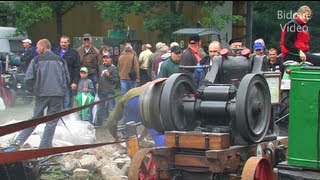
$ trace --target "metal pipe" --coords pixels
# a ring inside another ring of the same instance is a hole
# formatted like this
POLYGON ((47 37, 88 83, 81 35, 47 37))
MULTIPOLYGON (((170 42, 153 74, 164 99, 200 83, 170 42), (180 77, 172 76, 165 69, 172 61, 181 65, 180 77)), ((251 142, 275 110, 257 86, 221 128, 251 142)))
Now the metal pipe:
POLYGON ((225 101, 202 101, 200 104, 200 113, 212 115, 226 115, 226 117, 228 113, 227 110, 227 102, 225 101))

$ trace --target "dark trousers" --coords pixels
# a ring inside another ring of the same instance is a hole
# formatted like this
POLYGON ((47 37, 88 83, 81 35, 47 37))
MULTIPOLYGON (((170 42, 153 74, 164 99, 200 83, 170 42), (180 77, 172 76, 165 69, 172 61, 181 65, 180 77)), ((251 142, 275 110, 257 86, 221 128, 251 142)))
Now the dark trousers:
POLYGON ((147 69, 140 69, 140 85, 139 83, 140 86, 143 85, 148 82, 152 80, 151 79, 148 74, 147 71, 147 69))
MULTIPOLYGON (((44 111, 46 107, 47 109, 47 115, 53 114, 56 113, 61 112, 63 108, 63 103, 64 97, 62 96, 54 96, 50 97, 35 97, 34 118, 36 118, 44 116, 44 111)), ((40 148, 47 148, 52 147, 52 141, 58 121, 58 119, 50 121, 48 123, 47 121, 39 147, 40 148)), ((19 134, 16 139, 16 141, 21 147, 36 128, 36 126, 25 129, 23 129, 19 134)))

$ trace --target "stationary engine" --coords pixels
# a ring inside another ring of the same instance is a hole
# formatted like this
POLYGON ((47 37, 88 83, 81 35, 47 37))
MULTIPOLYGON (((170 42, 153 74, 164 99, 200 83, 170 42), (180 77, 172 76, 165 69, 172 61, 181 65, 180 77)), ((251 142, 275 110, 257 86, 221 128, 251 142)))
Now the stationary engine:
POLYGON ((140 96, 139 106, 143 124, 148 128, 153 128, 160 132, 171 131, 194 131, 199 132, 230 133, 231 144, 244 144, 257 143, 262 141, 268 137, 272 139, 277 138, 273 134, 273 122, 271 114, 271 101, 269 89, 267 81, 261 73, 264 69, 264 64, 266 60, 266 56, 257 56, 250 58, 243 56, 218 56, 213 59, 213 65, 209 68, 202 87, 196 89, 192 79, 188 74, 179 73, 171 75, 165 82, 154 84, 145 88, 140 96))

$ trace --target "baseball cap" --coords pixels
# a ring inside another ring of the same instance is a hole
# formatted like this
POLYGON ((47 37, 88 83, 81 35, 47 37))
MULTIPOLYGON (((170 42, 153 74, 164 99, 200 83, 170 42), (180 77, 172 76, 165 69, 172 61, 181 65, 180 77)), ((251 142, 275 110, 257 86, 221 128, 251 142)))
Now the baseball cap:
POLYGON ((104 57, 108 58, 111 57, 110 53, 104 53, 102 56, 102 58, 106 58, 104 57))
POLYGON ((91 39, 91 35, 89 33, 85 33, 83 36, 83 39, 91 39))
POLYGON ((171 48, 171 52, 176 53, 181 53, 182 51, 182 49, 178 46, 174 46, 171 48))
POLYGON ((153 47, 149 44, 146 44, 146 47, 150 49, 151 48, 153 47))
POLYGON ((30 44, 33 42, 29 39, 25 39, 23 40, 22 41, 22 42, 26 42, 30 44))
POLYGON ((262 50, 263 48, 263 44, 260 42, 256 42, 253 47, 255 51, 256 50, 262 50))
POLYGON ((85 67, 81 67, 80 72, 84 72, 88 73, 88 69, 85 67))
POLYGON ((190 44, 194 44, 198 43, 201 39, 199 35, 194 35, 190 37, 189 38, 189 42, 190 44))

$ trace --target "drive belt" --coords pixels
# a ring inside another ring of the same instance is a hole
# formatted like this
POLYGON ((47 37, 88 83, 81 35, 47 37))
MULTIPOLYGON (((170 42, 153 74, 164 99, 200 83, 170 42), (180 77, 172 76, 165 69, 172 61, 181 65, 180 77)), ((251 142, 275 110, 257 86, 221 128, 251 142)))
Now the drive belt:
POLYGON ((0 153, 0 164, 12 163, 14 162, 37 158, 51 155, 56 154, 68 152, 84 149, 93 148, 102 146, 107 145, 116 144, 124 142, 128 142, 126 141, 112 141, 114 142, 109 142, 90 144, 78 145, 72 146, 56 147, 40 149, 23 150, 19 151, 6 152, 0 153))
MULTIPOLYGON (((62 153, 79 150, 84 149, 93 148, 106 145, 122 143, 128 141, 116 141, 112 142, 108 142, 91 144, 77 145, 74 146, 56 147, 40 149, 36 149, 16 151, 6 152, 0 152, 0 164, 4 164, 36 158, 62 153)), ((53 114, 37 118, 33 118, 28 120, 2 126, 0 126, 0 137, 20 130, 38 125, 49 121, 56 120, 64 116, 78 111, 87 108, 116 97, 123 94, 119 94, 112 97, 107 98, 96 101, 90 104, 67 110, 63 111, 53 114)))

